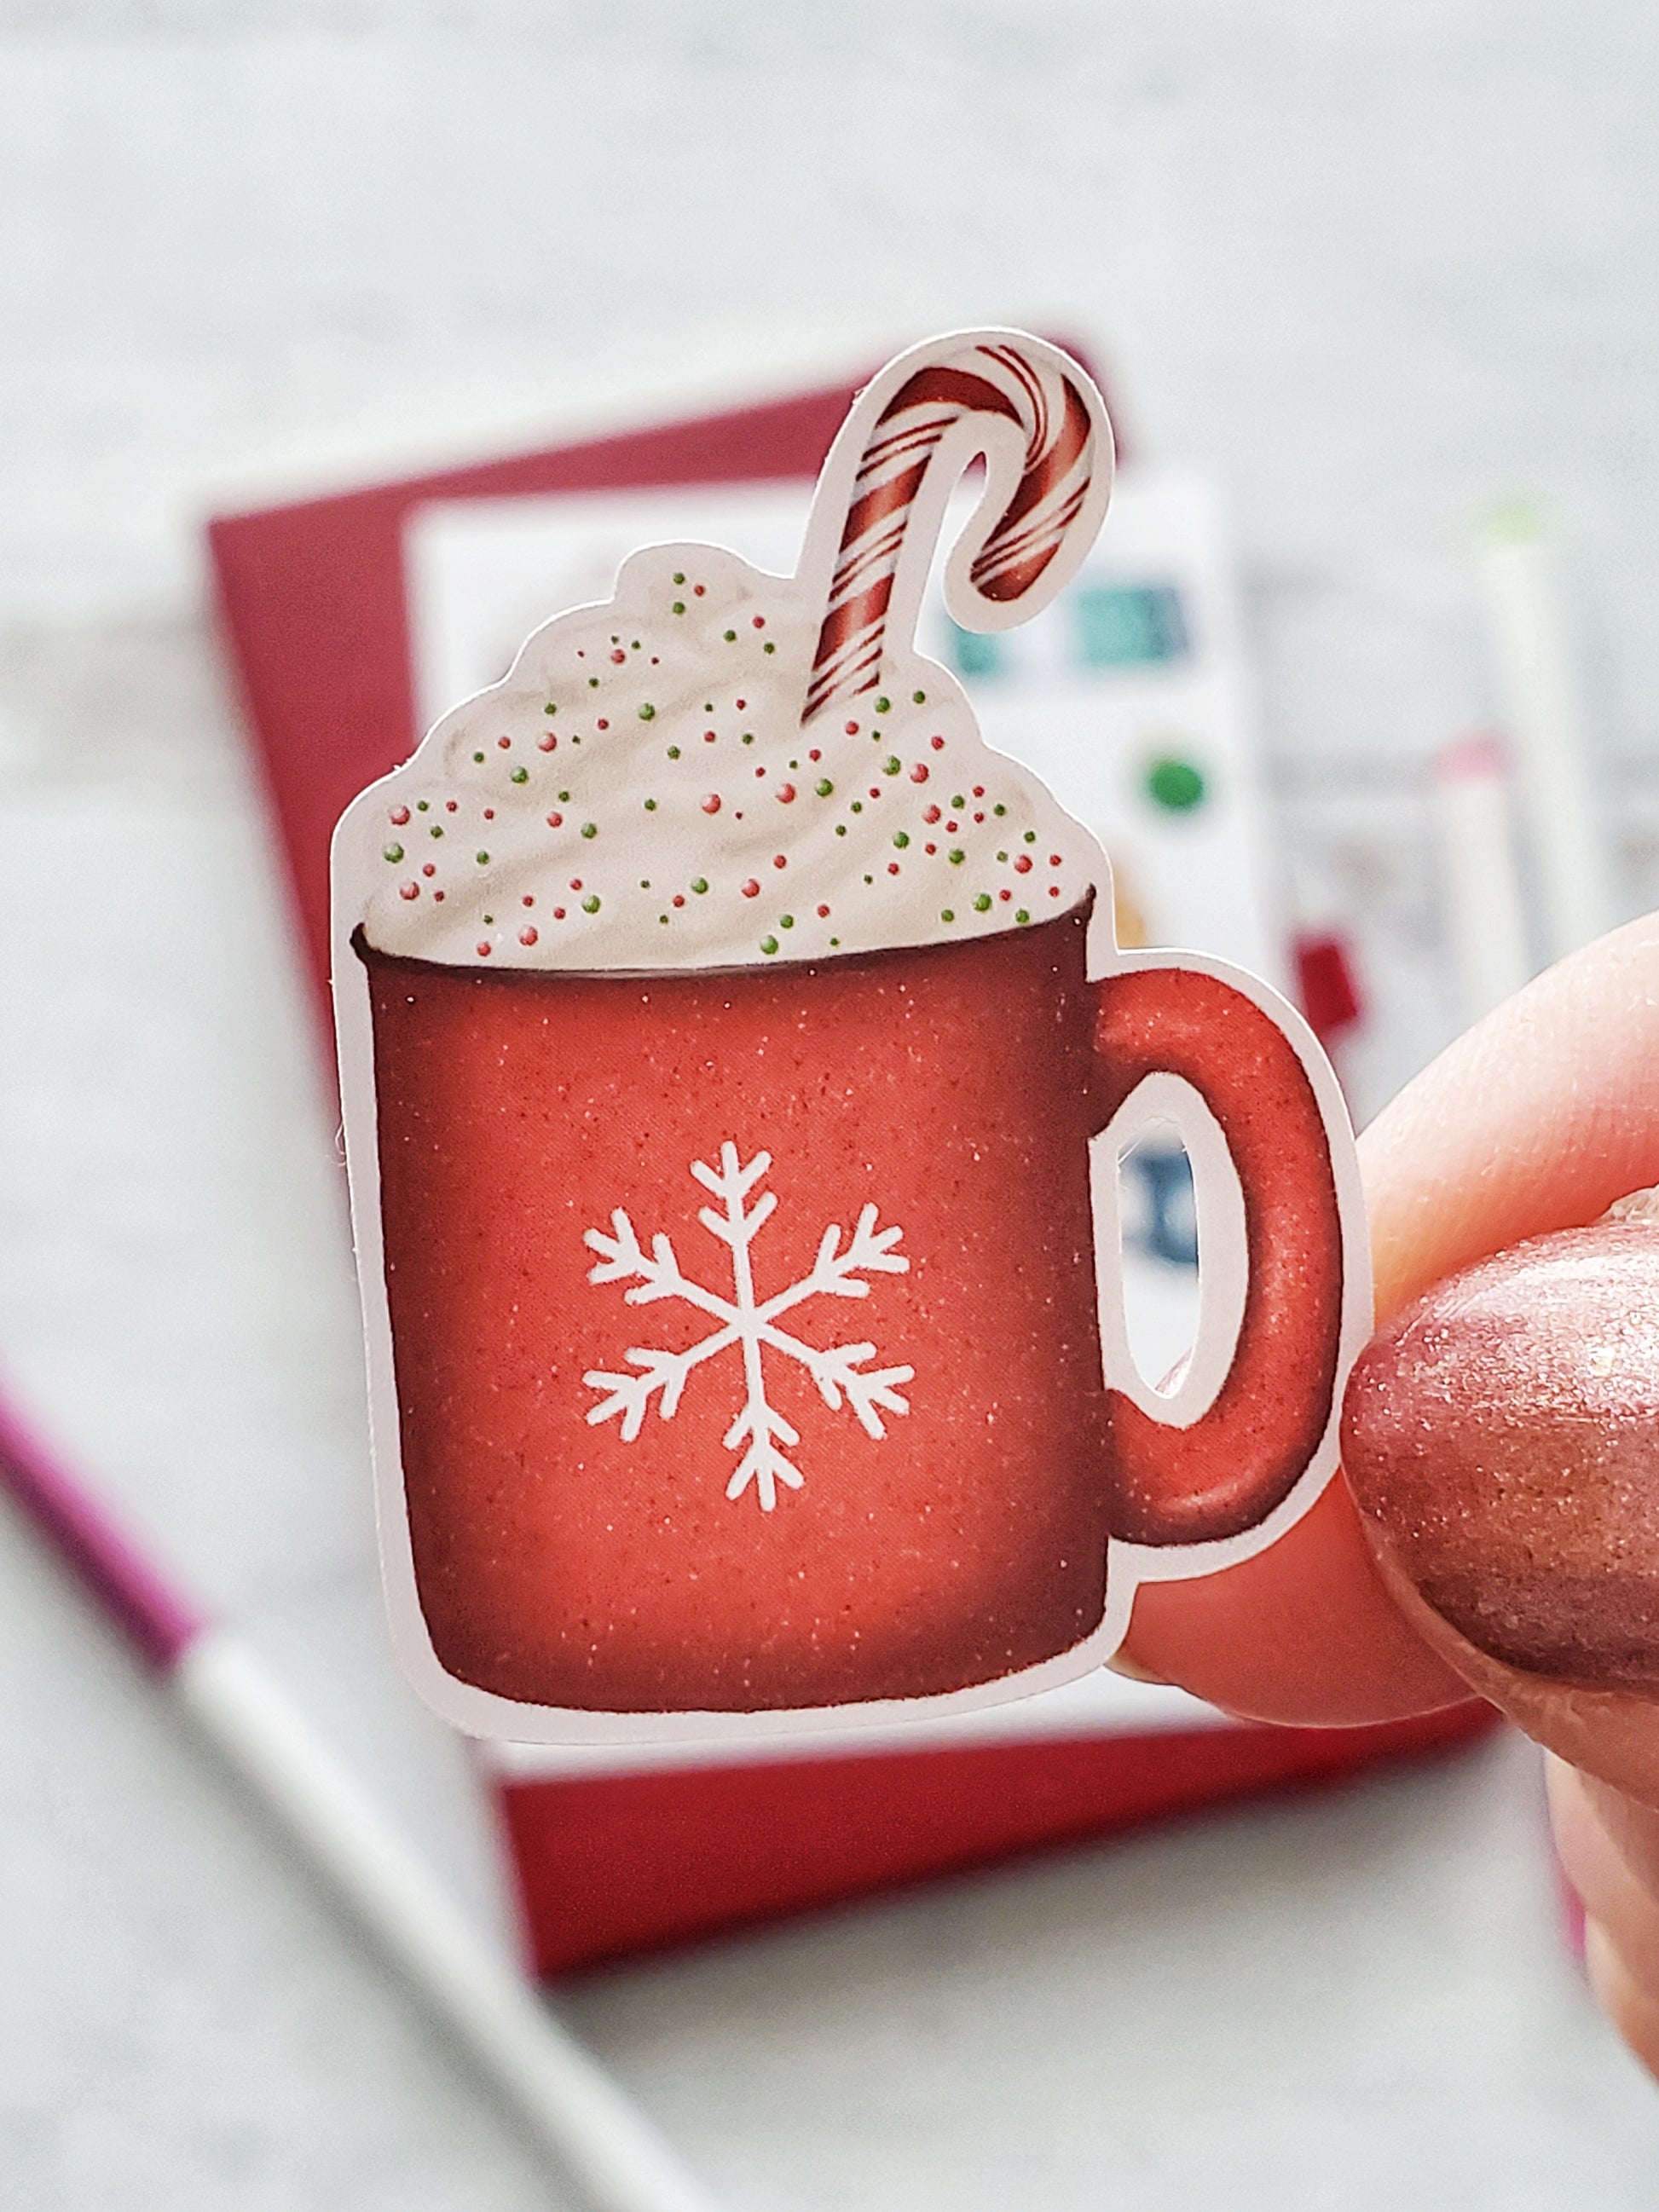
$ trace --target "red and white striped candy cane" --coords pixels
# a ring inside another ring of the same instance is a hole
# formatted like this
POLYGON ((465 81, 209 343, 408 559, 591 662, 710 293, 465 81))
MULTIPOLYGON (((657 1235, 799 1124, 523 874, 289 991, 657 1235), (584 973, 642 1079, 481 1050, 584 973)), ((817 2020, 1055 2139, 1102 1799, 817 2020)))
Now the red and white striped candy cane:
MULTIPOLYGON (((979 332, 937 341, 896 362, 862 393, 827 467, 820 496, 831 492, 848 441, 863 432, 802 719, 877 686, 889 645, 890 613, 902 562, 925 565, 932 547, 906 543, 920 494, 942 445, 965 423, 1009 422, 1024 442, 1017 482, 963 574, 952 573, 947 594, 954 611, 975 627, 1004 629, 1039 611, 1074 573, 1100 525, 1110 487, 1112 435, 1099 393, 1078 364, 1057 349, 1018 332, 979 332)), ((998 448, 1013 441, 992 434, 987 498, 996 495, 998 448)), ((960 436, 953 447, 960 468, 977 448, 960 436)), ((929 500, 936 526, 949 485, 929 500)))

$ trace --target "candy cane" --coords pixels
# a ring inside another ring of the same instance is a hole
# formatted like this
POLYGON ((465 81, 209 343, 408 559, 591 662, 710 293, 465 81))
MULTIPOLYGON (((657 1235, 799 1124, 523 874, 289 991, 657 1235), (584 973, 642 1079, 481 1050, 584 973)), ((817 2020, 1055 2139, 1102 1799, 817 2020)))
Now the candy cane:
MULTIPOLYGON (((1111 431, 1099 393, 1076 362, 1056 349, 1018 333, 985 332, 939 341, 896 362, 862 394, 827 466, 820 496, 830 494, 848 443, 862 434, 803 718, 878 685, 886 651, 891 604, 902 560, 924 560, 931 547, 906 544, 914 509, 942 443, 963 423, 1007 422, 1024 441, 1018 482, 962 575, 953 572, 947 594, 953 609, 983 628, 1005 629, 1039 611, 1076 571, 1104 514, 1112 466, 1111 431)), ((992 473, 986 496, 994 496, 1000 440, 994 432, 984 447, 992 473)), ((963 465, 976 448, 959 441, 955 448, 963 465)))

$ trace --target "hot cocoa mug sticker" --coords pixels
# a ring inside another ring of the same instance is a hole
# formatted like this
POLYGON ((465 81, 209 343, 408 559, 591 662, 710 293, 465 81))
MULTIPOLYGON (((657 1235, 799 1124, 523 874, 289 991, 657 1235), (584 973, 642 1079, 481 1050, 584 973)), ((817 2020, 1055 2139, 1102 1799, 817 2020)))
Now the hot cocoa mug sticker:
POLYGON ((1072 1680, 1111 1656, 1142 1581, 1215 1571, 1274 1540, 1330 1477, 1341 1382, 1369 1327, 1369 1281, 1352 1144, 1335 1081, 1304 1025, 1266 985, 1206 957, 1118 951, 1105 855, 1030 773, 984 745, 960 687, 914 647, 917 606, 951 491, 982 456, 980 503, 946 564, 947 603, 962 625, 998 630, 1028 619, 1074 574, 1107 509, 1113 446, 1101 397, 1074 361, 1023 333, 941 337, 897 358, 860 395, 823 470, 798 574, 775 577, 711 546, 647 547, 624 562, 611 600, 561 615, 530 637, 505 680, 445 716, 409 762, 353 802, 334 838, 335 993, 386 1575, 400 1655, 428 1700, 474 1733, 571 1741, 750 1732, 994 1702, 1072 1680), (1116 1208, 1119 1153, 1150 1119, 1173 1120, 1194 1163, 1202 1253, 1201 1326, 1185 1378, 1166 1395, 1138 1376, 1126 1341, 1116 1208))

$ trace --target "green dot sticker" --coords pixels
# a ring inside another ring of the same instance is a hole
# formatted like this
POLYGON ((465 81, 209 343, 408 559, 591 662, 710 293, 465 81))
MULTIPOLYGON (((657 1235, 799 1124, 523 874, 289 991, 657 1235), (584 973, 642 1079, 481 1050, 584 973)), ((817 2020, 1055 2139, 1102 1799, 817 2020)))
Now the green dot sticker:
POLYGON ((1155 760, 1146 771, 1145 789, 1155 805, 1171 812, 1183 813, 1194 811, 1204 802, 1207 787, 1204 774, 1194 763, 1176 756, 1164 756, 1155 760))

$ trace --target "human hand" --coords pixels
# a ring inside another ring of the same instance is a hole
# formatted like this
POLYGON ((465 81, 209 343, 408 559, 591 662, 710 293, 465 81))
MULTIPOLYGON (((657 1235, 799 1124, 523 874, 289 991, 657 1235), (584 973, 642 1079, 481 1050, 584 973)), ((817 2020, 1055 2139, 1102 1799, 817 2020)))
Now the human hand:
MULTIPOLYGON (((1255 1717, 1304 1723, 1378 1719, 1449 1701, 1468 1685, 1500 1706, 1552 1752, 1551 1797, 1562 1858, 1589 1914, 1588 1966, 1600 1997, 1638 2057, 1659 2074, 1659 1705, 1626 1691, 1569 1686, 1491 1657, 1455 1631, 1418 1596, 1384 1528, 1358 1516, 1347 1487, 1335 1483, 1296 1531, 1260 1559, 1206 1582, 1149 1586, 1139 1595, 1125 1656, 1145 1669, 1255 1717)), ((1371 1223, 1377 1321, 1381 1327, 1436 1283, 1529 1237, 1595 1222, 1616 1199, 1659 1182, 1659 917, 1632 924, 1559 965, 1461 1039, 1381 1115, 1359 1143, 1371 1223)))

